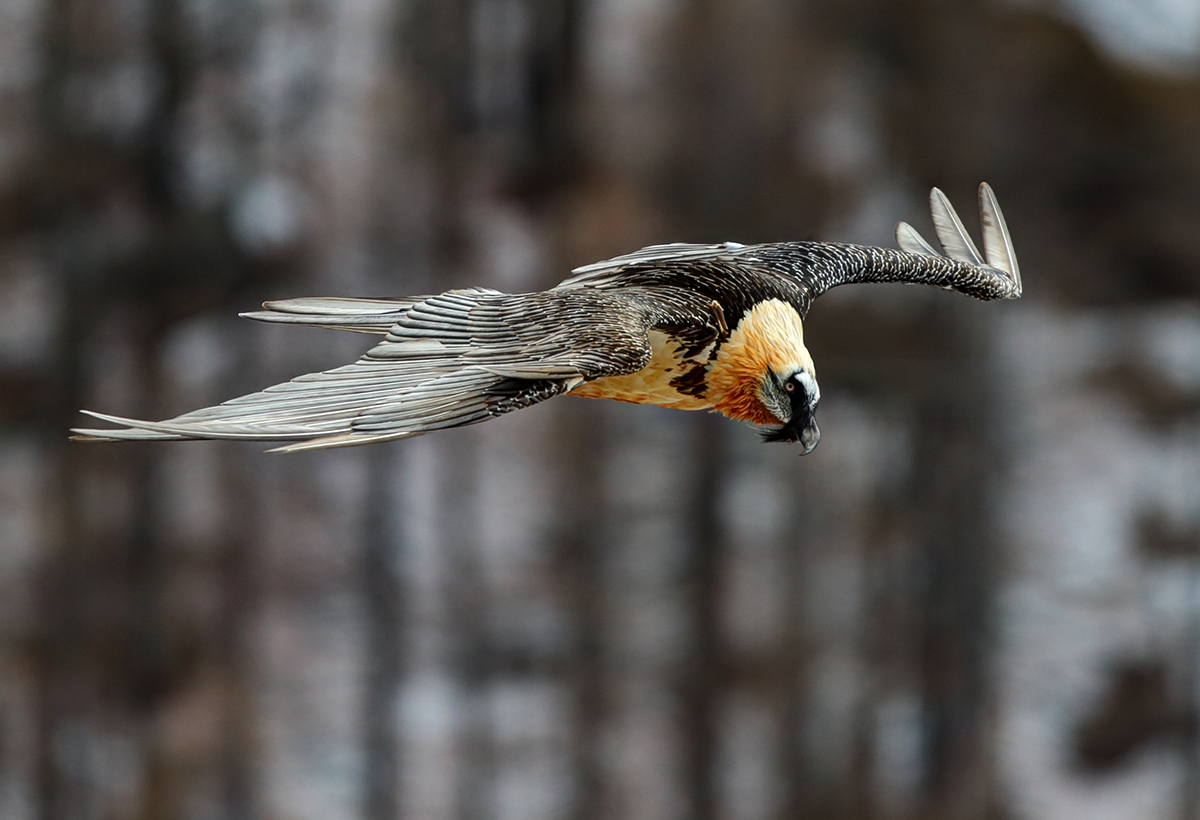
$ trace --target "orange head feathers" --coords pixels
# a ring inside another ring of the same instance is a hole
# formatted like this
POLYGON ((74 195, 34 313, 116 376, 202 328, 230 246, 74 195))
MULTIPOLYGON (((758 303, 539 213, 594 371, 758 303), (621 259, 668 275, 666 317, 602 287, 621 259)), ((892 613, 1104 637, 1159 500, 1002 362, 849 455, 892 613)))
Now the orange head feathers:
POLYGON ((778 299, 771 299, 760 303, 746 313, 720 349, 707 378, 707 396, 716 410, 731 418, 762 424, 779 424, 789 420, 785 407, 780 407, 773 393, 764 392, 764 379, 773 374, 782 381, 799 371, 805 371, 815 378, 815 369, 811 356, 804 345, 801 317, 792 306, 778 299))

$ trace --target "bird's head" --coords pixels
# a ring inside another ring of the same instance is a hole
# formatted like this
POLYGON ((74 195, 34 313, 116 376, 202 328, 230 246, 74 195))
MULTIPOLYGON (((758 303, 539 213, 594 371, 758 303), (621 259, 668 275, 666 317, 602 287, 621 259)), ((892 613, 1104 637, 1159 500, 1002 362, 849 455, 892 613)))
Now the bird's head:
POLYGON ((820 397, 812 358, 804 345, 801 318, 792 306, 778 299, 771 299, 758 304, 745 314, 721 347, 707 377, 708 395, 715 409, 729 417, 769 427, 763 434, 765 441, 801 443, 806 454, 816 447, 820 434, 813 417, 820 397))
POLYGON ((799 443, 804 447, 803 454, 808 454, 816 447, 820 437, 820 432, 815 420, 815 412, 820 399, 820 391, 814 375, 810 370, 799 368, 782 375, 770 369, 760 383, 759 396, 763 404, 781 424, 766 430, 762 433, 764 441, 773 442, 799 443))

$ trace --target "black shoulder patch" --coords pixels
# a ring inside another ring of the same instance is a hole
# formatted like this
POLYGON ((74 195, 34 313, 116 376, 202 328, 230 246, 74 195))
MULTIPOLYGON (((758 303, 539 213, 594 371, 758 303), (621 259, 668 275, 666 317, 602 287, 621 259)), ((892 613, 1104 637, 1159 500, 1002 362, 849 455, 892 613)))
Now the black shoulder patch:
POLYGON ((671 325, 659 326, 679 345, 679 357, 692 360, 720 338, 720 331, 714 326, 704 325, 671 325))
POLYGON ((706 393, 706 380, 708 368, 707 363, 702 363, 694 366, 681 375, 674 378, 670 381, 670 386, 681 393, 699 398, 704 398, 706 393))

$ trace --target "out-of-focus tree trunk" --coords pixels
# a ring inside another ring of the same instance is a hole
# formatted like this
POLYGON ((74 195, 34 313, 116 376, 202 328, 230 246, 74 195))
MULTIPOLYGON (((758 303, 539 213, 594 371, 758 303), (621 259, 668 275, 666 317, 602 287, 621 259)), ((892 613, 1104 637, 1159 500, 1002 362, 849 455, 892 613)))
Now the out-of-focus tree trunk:
MULTIPOLYGON (((1172 749, 1196 738, 1186 605, 1171 595, 1194 531, 1196 391, 1193 367, 1198 153, 1196 78, 1124 69, 1072 26, 1027 4, 873 0, 803 3, 719 0, 273 0, 28 0, 0 10, 0 535, 0 639, 0 811, 50 820, 220 817, 823 820, 1036 816, 1040 805, 1085 805, 1076 770, 1167 793, 1172 749), (803 460, 722 419, 565 398, 476 428, 360 451, 271 458, 240 444, 67 445, 79 407, 157 418, 354 358, 373 340, 333 331, 234 325, 233 314, 267 297, 428 293, 472 284, 524 292, 553 284, 571 267, 656 242, 827 238, 887 245, 896 218, 924 227, 922 188, 944 186, 970 226, 972 187, 984 178, 997 187, 1028 276, 1026 300, 976 306, 957 295, 898 288, 845 288, 822 297, 804 326, 822 383, 822 447, 803 460), (1120 768, 1153 743, 1167 764, 1120 768)), ((1181 798, 1195 803, 1195 759, 1181 798)))

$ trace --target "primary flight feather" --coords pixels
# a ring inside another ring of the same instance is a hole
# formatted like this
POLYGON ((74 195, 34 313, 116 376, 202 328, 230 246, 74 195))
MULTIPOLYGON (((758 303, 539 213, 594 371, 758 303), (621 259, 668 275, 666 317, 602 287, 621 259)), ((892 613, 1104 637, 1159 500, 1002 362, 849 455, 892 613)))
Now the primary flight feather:
POLYGON ((299 451, 394 440, 481 422, 562 394, 645 403, 686 410, 708 409, 765 427, 765 440, 798 442, 810 453, 820 437, 814 416, 820 396, 814 365, 803 341, 803 321, 814 300, 832 286, 860 282, 897 282, 934 285, 985 300, 1020 297, 1023 287, 1010 235, 990 187, 983 183, 978 191, 984 249, 981 255, 945 196, 935 187, 930 198, 941 255, 905 222, 895 229, 900 250, 822 242, 764 244, 660 245, 576 269, 571 277, 546 292, 511 295, 483 288, 451 290, 438 295, 390 299, 311 298, 266 302, 263 311, 241 314, 256 320, 342 329, 385 337, 355 363, 299 378, 159 423, 82 411, 117 428, 73 430, 80 440, 246 439, 288 442, 275 451, 299 451))

